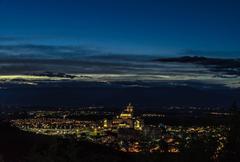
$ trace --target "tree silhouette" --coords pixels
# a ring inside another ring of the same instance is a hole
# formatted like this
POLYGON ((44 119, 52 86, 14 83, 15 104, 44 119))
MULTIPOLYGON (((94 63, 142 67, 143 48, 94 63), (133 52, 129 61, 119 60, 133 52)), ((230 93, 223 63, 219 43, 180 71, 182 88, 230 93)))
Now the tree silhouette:
POLYGON ((182 161, 186 161, 203 162, 209 162, 213 161, 213 158, 212 158, 217 148, 217 140, 214 138, 210 136, 206 136, 204 137, 200 137, 192 138, 190 142, 188 144, 184 143, 182 144, 185 146, 182 146, 181 151, 181 155, 182 161))
POLYGON ((227 141, 225 145, 225 147, 221 156, 221 157, 220 161, 224 162, 226 161, 235 162, 239 162, 240 160, 240 147, 239 149, 240 143, 240 113, 237 104, 237 102, 234 102, 230 109, 230 117, 228 122, 227 125, 229 128, 228 136, 227 137, 227 141))

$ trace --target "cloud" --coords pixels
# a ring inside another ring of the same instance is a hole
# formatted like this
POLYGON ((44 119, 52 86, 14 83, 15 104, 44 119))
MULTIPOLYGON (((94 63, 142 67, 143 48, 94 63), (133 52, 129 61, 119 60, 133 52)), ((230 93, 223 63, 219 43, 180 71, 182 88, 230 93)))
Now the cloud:
MULTIPOLYGON (((126 60, 124 56, 121 60, 118 56, 115 60, 107 54, 110 54, 99 49, 90 48, 83 46, 68 46, 46 45, 22 44, 20 45, 0 45, 0 74, 23 74, 35 72, 42 72, 46 71, 61 72, 75 73, 80 72, 99 72, 112 71, 122 67, 122 60, 126 60)), ((123 67, 128 67, 126 62, 123 67)))
POLYGON ((103 53, 102 51, 82 46, 63 46, 45 45, 23 44, 24 45, 0 45, 0 57, 3 58, 7 58, 11 57, 16 58, 31 58, 31 59, 36 58, 47 59, 45 58, 52 59, 58 59, 73 58, 71 59, 78 58, 84 56, 98 55, 103 53))
POLYGON ((199 50, 189 49, 185 49, 181 51, 177 54, 182 55, 198 56, 201 56, 216 57, 240 57, 240 51, 209 51, 199 50))

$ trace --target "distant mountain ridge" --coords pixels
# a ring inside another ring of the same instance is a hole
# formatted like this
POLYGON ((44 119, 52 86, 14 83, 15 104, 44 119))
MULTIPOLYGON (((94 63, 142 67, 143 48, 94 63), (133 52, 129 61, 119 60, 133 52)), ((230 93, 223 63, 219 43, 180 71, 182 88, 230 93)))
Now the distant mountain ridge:
POLYGON ((184 57, 166 58, 162 58, 154 60, 154 61, 161 62, 165 62, 170 63, 174 62, 179 63, 190 63, 194 64, 203 65, 210 68, 214 71, 219 71, 227 73, 227 74, 240 75, 240 58, 235 58, 237 59, 232 58, 227 59, 221 58, 212 58, 200 56, 182 56, 184 57))
POLYGON ((224 67, 240 67, 240 60, 239 58, 233 59, 214 58, 210 58, 201 56, 182 56, 184 57, 168 58, 161 58, 156 60, 156 61, 165 62, 176 62, 189 63, 193 63, 205 65, 214 65, 224 67))

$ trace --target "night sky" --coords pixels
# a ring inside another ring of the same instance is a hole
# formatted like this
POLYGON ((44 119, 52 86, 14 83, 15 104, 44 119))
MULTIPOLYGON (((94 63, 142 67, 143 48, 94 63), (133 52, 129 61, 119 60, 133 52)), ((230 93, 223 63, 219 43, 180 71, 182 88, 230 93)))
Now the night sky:
POLYGON ((214 55, 235 57, 240 55, 240 48, 239 44, 240 40, 240 1, 228 0, 195 0, 197 1, 189 0, 169 0, 167 1, 155 0, 66 0, 0 0, 0 46, 12 45, 33 44, 47 45, 84 46, 114 53, 143 54, 168 55, 184 54, 190 51, 197 55, 214 55))

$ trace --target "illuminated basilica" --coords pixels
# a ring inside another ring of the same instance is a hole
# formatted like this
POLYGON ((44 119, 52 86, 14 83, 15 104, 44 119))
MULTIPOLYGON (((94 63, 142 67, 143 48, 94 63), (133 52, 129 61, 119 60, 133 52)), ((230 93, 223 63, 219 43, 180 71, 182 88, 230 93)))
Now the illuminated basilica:
POLYGON ((128 128, 138 130, 142 130, 143 128, 143 121, 139 118, 138 117, 134 117, 134 107, 130 104, 120 113, 121 114, 112 120, 109 120, 105 119, 104 122, 104 127, 107 128, 117 129, 122 128, 128 128))

